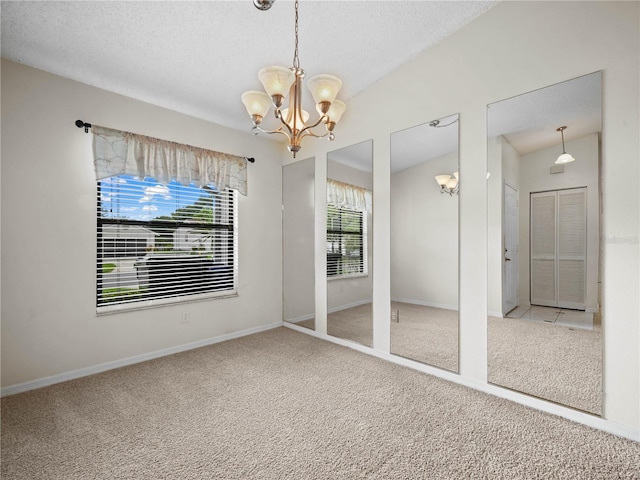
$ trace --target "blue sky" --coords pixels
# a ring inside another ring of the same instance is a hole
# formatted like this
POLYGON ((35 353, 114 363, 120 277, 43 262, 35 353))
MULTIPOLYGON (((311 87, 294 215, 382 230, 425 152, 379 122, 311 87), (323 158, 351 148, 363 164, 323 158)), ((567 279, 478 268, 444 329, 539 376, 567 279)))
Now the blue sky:
POLYGON ((121 218, 148 221, 161 215, 169 215, 178 209, 192 204, 204 193, 193 185, 187 187, 173 180, 167 185, 160 184, 152 179, 142 180, 130 175, 120 175, 120 176, 108 178, 101 181, 101 202, 103 211, 112 213, 106 217, 121 218))

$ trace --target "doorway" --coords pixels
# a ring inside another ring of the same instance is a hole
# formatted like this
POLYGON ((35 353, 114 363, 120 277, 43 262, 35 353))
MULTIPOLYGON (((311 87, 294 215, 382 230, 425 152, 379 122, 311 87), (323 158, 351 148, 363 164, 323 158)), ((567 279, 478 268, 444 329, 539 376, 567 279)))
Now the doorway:
POLYGON ((503 228, 504 236, 503 277, 503 315, 505 315, 514 309, 519 306, 518 250, 519 220, 519 206, 518 193, 517 189, 505 182, 504 187, 504 224, 503 228))

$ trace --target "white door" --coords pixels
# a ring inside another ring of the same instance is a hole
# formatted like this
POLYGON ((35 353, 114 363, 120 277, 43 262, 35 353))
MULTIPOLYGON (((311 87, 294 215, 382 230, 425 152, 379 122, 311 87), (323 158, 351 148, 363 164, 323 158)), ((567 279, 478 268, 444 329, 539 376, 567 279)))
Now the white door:
POLYGON ((518 245, 519 223, 518 224, 519 213, 518 190, 505 183, 504 188, 504 226, 503 230, 504 234, 503 269, 503 315, 505 315, 519 305, 518 284, 518 245))
POLYGON ((558 191, 558 307, 585 310, 586 273, 586 212, 587 192, 585 188, 558 191))
POLYGON ((530 276, 531 304, 546 306, 579 309, 584 309, 585 301, 586 259, 586 188, 535 193, 531 193, 530 220, 530 276))

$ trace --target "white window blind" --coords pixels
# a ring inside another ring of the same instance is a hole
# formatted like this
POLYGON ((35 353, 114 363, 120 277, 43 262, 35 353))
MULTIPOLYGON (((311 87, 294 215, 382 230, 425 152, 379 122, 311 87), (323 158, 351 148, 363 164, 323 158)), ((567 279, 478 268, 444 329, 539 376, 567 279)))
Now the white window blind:
POLYGON ((367 216, 366 211, 351 209, 344 207, 338 207, 329 203, 327 207, 327 277, 333 277, 351 275, 366 274, 368 269, 367 254, 367 216))
POLYGON ((131 175, 119 175, 97 181, 97 311, 153 305, 206 297, 236 294, 237 264, 237 193, 233 190, 219 191, 211 185, 198 187, 193 184, 186 186, 174 180, 164 185, 149 177, 143 180, 131 175))

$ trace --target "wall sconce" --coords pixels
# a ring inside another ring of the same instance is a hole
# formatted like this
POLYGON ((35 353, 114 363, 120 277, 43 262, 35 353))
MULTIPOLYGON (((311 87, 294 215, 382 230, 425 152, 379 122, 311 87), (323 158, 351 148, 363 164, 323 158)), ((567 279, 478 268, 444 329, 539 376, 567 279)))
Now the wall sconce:
POLYGON ((440 187, 440 193, 446 193, 452 196, 459 193, 459 172, 454 172, 453 175, 438 175, 434 177, 436 181, 440 187))

